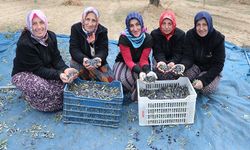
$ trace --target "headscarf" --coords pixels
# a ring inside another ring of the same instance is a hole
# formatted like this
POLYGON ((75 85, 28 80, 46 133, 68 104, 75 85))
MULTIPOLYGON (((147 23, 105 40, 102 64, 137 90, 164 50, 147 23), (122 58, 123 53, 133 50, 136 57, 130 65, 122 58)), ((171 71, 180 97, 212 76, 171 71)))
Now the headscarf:
POLYGON ((34 10, 30 11, 27 15, 26 20, 26 25, 27 29, 31 32, 31 37, 33 38, 41 44, 45 46, 49 46, 48 45, 46 42, 46 41, 48 38, 48 32, 47 34, 48 28, 48 22, 47 18, 44 13, 40 10, 34 10), (35 18, 33 17, 37 17, 41 19, 45 24, 45 32, 43 36, 42 37, 42 38, 35 36, 33 31, 32 30, 32 20, 35 18))
POLYGON ((83 32, 84 31, 87 35, 88 36, 96 32, 98 27, 99 21, 99 13, 97 9, 93 7, 89 7, 85 8, 82 14, 82 20, 81 20, 83 32), (86 31, 84 25, 85 20, 86 16, 90 13, 94 13, 96 17, 97 22, 96 26, 93 31, 86 31))
POLYGON ((213 32, 214 28, 213 27, 212 17, 211 16, 208 12, 204 11, 202 11, 198 12, 195 16, 194 21, 194 29, 196 32, 196 25, 199 20, 204 19, 206 20, 208 27, 208 35, 207 33, 206 37, 213 32))
POLYGON ((169 11, 166 11, 162 12, 162 13, 160 17, 159 23, 160 29, 162 33, 168 41, 173 35, 175 31, 176 27, 176 19, 175 15, 173 11, 167 10, 169 11), (162 28, 161 27, 162 24, 165 19, 168 19, 172 21, 173 27, 172 31, 168 34, 166 34, 164 33, 162 28))
POLYGON ((146 30, 144 27, 144 24, 142 16, 137 12, 132 12, 128 14, 125 21, 126 27, 125 31, 121 33, 126 36, 132 44, 134 48, 139 48, 143 43, 146 36, 145 34, 146 30), (130 28, 130 21, 133 19, 137 19, 141 27, 141 33, 139 37, 133 37, 135 36, 131 33, 130 28))

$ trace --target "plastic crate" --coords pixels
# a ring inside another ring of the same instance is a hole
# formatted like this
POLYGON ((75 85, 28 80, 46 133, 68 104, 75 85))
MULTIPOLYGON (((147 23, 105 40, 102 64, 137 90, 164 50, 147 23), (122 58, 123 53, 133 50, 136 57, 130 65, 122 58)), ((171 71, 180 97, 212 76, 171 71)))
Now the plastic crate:
MULTIPOLYGON (((64 89, 63 113, 63 122, 66 123, 70 123, 91 124, 101 126, 112 127, 117 128, 119 125, 122 108, 123 98, 123 91, 121 83, 118 81, 113 81, 112 83, 102 82, 95 82, 95 84, 108 85, 106 86, 113 87, 118 87, 119 89, 119 95, 110 100, 91 98, 88 97, 75 95, 73 92, 68 90, 69 86, 70 85, 66 85, 64 89)), ((89 82, 84 80, 77 79, 74 81, 77 85, 78 84, 89 82)))
POLYGON ((183 124, 190 124, 194 123, 195 108, 197 95, 195 91, 188 78, 186 77, 181 77, 177 80, 165 80, 157 81, 153 83, 146 83, 139 80, 137 80, 138 101, 139 125, 143 126, 148 125, 160 125, 183 124), (176 83, 182 86, 185 85, 188 87, 189 94, 186 98, 174 99, 150 99, 147 97, 141 97, 140 94, 140 89, 145 89, 149 90, 158 89, 173 83, 176 83))

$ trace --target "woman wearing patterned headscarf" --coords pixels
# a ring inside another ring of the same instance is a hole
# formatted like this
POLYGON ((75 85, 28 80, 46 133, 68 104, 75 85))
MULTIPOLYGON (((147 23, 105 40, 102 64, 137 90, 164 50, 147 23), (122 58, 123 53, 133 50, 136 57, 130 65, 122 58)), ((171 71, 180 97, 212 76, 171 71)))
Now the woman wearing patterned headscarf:
POLYGON ((197 13, 194 19, 194 28, 189 30, 186 34, 184 46, 184 55, 181 63, 185 65, 186 70, 184 74, 191 80, 194 88, 201 91, 204 94, 209 94, 215 91, 221 78, 220 74, 223 70, 225 58, 224 35, 223 35, 213 27, 212 18, 209 13, 205 11, 202 11, 197 13))
POLYGON ((151 35, 153 39, 153 55, 156 62, 156 67, 155 69, 157 74, 159 78, 160 79, 164 80, 165 79, 173 79, 177 77, 178 77, 178 75, 171 71, 175 65, 176 64, 180 62, 182 55, 182 46, 184 42, 185 34, 185 32, 180 29, 176 27, 176 20, 174 12, 173 12, 169 10, 162 12, 162 13, 160 17, 159 24, 159 28, 156 29, 151 32, 151 35), (164 69, 162 68, 165 67, 164 69))
POLYGON ((64 62, 57 47, 57 43, 56 36, 53 32, 48 30, 48 22, 46 17, 42 11, 38 10, 33 10, 28 13, 26 21, 26 27, 22 33, 18 41, 16 51, 16 56, 14 59, 13 64, 14 64, 12 72, 12 82, 17 88, 21 90, 23 94, 26 101, 34 108, 41 111, 54 111, 62 109, 64 83, 69 83, 73 81, 77 76, 77 70, 73 68, 69 68, 64 62), (69 77, 70 74, 74 74, 73 76, 69 77))
POLYGON ((150 70, 149 53, 150 55, 152 44, 152 40, 151 36, 147 33, 145 31, 143 20, 142 16, 136 12, 132 12, 127 15, 125 22, 126 26, 125 31, 121 34, 118 42, 120 50, 120 52, 117 56, 113 68, 115 76, 115 79, 121 81, 125 90, 123 91, 132 93, 131 97, 134 102, 136 99, 136 81, 139 76, 142 80, 146 76, 153 76, 157 78, 156 74, 150 70))
POLYGON ((95 8, 91 7, 87 7, 83 12, 81 22, 75 23, 77 24, 72 25, 71 29, 70 42, 70 48, 69 48, 72 59, 70 65, 72 67, 76 68, 80 73, 80 77, 85 80, 92 80, 105 82, 109 82, 113 81, 113 73, 111 69, 106 60, 108 55, 108 42, 107 29, 99 23, 99 12, 95 8))

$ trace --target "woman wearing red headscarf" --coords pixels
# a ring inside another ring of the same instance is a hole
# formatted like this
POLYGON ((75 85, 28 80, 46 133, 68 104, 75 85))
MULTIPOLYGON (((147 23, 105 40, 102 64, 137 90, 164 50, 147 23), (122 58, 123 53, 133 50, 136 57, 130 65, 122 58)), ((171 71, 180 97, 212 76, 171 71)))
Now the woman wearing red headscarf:
POLYGON ((26 101, 34 108, 41 111, 54 111, 62 109, 63 99, 63 90, 65 83, 69 83, 73 81, 77 76, 77 70, 73 68, 69 68, 64 62, 62 58, 58 49, 57 44, 56 36, 54 32, 48 30, 48 23, 47 18, 43 12, 39 10, 32 10, 27 16, 26 23, 26 27, 22 33, 17 43, 16 54, 13 63, 12 78, 12 82, 17 88, 21 90, 26 101), (69 75, 72 74, 73 76, 69 75))
MULTIPOLYGON (((185 36, 185 32, 180 29, 176 27, 176 20, 175 16, 173 12, 168 10, 163 12, 162 13, 160 17, 159 24, 159 28, 156 29, 151 32, 151 35, 153 39, 153 55, 156 62, 155 70, 159 79, 163 80, 166 79, 172 79, 178 76, 177 74, 171 71, 175 65, 176 64, 180 62, 182 55, 182 47, 184 40, 185 36)), ((181 73, 183 72, 178 72, 181 73)))

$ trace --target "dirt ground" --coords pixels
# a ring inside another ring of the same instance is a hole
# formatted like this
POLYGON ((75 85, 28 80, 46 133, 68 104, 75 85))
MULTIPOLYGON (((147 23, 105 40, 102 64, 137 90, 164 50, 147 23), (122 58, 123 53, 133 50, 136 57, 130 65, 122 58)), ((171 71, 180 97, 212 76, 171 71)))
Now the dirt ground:
POLYGON ((109 29, 109 39, 117 40, 120 33, 125 27, 124 20, 128 12, 133 11, 139 11, 143 15, 145 23, 149 32, 158 27, 158 22, 160 14, 164 9, 171 9, 176 13, 177 19, 177 26, 185 31, 193 27, 193 18, 196 13, 201 10, 207 10, 212 14, 215 28, 220 31, 226 36, 226 40, 239 46, 246 45, 250 45, 250 0, 175 0, 161 0, 161 7, 157 7, 149 5, 148 6, 149 0, 80 0, 80 5, 73 5, 65 2, 70 0, 0 0, 0 32, 12 31, 16 31, 23 28, 25 24, 25 18, 28 11, 32 9, 40 9, 44 11, 48 18, 49 22, 49 29, 59 34, 70 34, 70 28, 72 24, 80 20, 83 9, 88 6, 95 6, 101 13, 100 22, 109 29))

